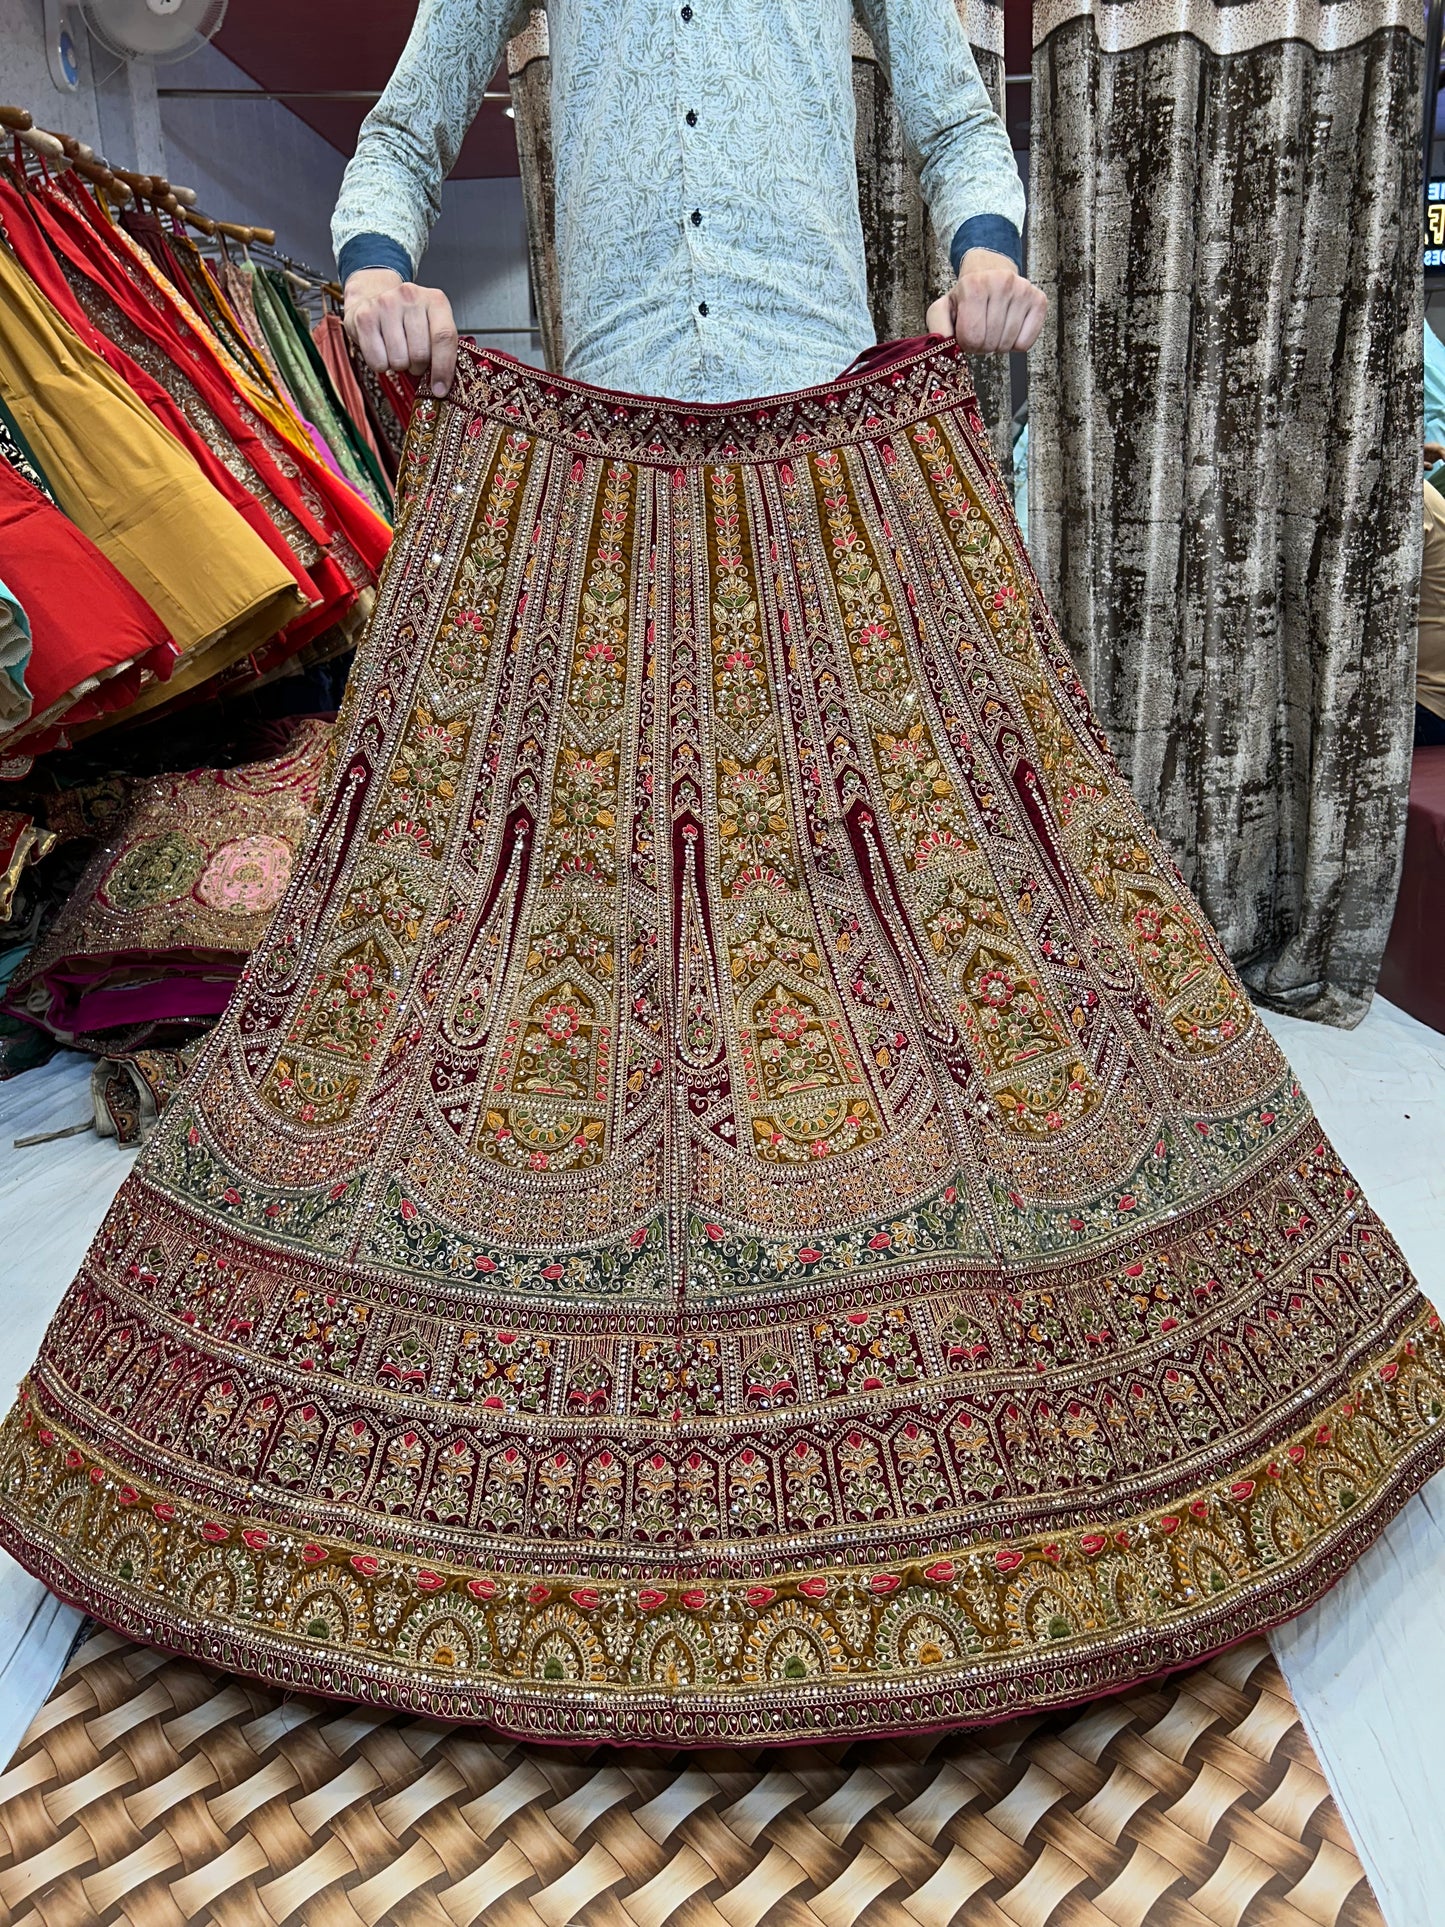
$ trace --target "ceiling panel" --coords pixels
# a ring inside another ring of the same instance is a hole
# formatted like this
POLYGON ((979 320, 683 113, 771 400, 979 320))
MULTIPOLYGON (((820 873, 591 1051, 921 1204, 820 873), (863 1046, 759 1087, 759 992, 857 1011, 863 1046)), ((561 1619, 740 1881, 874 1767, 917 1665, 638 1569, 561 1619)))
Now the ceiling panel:
MULTIPOLYGON (((260 86, 269 90, 381 89, 404 43, 415 10, 403 0, 246 0, 229 8, 216 45, 260 86)), ((515 176, 518 171, 514 127, 501 102, 485 102, 453 172, 456 177, 515 176)), ((351 154, 367 104, 297 99, 286 104, 344 154, 351 154)), ((1032 0, 1005 0, 1008 65, 1011 71, 1026 71, 1031 37, 1032 0)), ((493 90, 506 91, 504 68, 493 81, 493 90)), ((1020 117, 1021 102, 1010 99, 1010 121, 1020 117)))
MULTIPOLYGON (((229 8, 215 45, 264 90, 378 90, 384 85, 406 39, 415 8, 394 0, 248 0, 229 8)), ((492 177, 518 174, 514 128, 501 103, 485 102, 453 172, 455 177, 492 177)), ((284 103, 344 154, 351 154, 368 104, 295 99, 284 103)), ((493 83, 494 90, 506 91, 505 71, 493 83)))

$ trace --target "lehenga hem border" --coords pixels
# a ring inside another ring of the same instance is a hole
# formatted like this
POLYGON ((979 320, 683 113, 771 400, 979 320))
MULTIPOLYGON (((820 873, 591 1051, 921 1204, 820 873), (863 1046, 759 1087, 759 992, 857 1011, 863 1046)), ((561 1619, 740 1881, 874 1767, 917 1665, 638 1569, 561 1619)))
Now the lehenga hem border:
POLYGON ((1183 1668, 1292 1617, 1323 1595, 1445 1458, 1445 1387, 1438 1366, 1440 1319, 1432 1310, 1261 1464, 1238 1468, 1163 1511, 1038 1543, 1026 1537, 848 1573, 799 1572, 765 1579, 584 1583, 565 1575, 489 1575, 315 1539, 274 1524, 208 1517, 192 1503, 139 1485, 41 1406, 29 1380, 4 1428, 0 1544, 55 1592, 122 1634, 273 1684, 455 1722, 479 1721, 518 1739, 688 1745, 812 1740, 977 1725, 1071 1706, 1183 1668), (772 1669, 734 1686, 709 1685, 701 1673, 670 1688, 606 1675, 603 1609, 609 1607, 627 1649, 649 1647, 665 1626, 686 1654, 689 1621, 714 1637, 725 1618, 754 1629, 760 1661, 789 1630, 824 1661, 795 1677, 772 1669), (380 1621, 390 1599, 395 1653, 348 1654, 330 1624, 314 1657, 286 1617, 300 1624, 348 1600, 357 1628, 380 1621), (117 1547, 134 1539, 155 1548, 148 1576, 161 1590, 141 1596, 92 1563, 77 1575, 76 1544, 117 1547), (939 1672, 889 1664, 888 1614, 929 1618, 939 1672), (538 1649, 513 1680, 488 1671, 451 1685, 442 1672, 473 1641, 467 1665, 538 1649), (541 1672, 549 1620, 580 1655, 591 1640, 592 1671, 541 1672), (825 1611, 851 1592, 869 1607, 851 1659, 825 1611), (964 1600, 1013 1642, 992 1652, 969 1651, 964 1600), (167 1595, 200 1589, 216 1609, 190 1616, 167 1595), (242 1594, 270 1614, 271 1625, 237 1627, 242 1594), (1039 1620, 1051 1604, 1074 1611, 1075 1622, 1039 1620), (213 1590, 238 1589, 230 1612, 213 1590), (416 1642, 431 1635, 424 1675, 416 1642))
POLYGON ((910 1717, 907 1709, 928 1697, 915 1692, 900 1710, 897 1725, 870 1718, 868 1701, 855 1702, 856 1717, 812 1724, 764 1725, 755 1703, 731 1719, 723 1708, 699 1708, 691 1721, 678 1720, 664 1702, 651 1728, 634 1721, 636 1730, 614 1731, 587 1710, 569 1733, 544 1715, 536 1726, 508 1720, 493 1690, 454 1696, 387 1688, 387 1684, 358 1676, 339 1682, 321 1654, 314 1660, 288 1651, 282 1663, 266 1663, 262 1641, 209 1638, 166 1609, 144 1614, 121 1602, 101 1605, 94 1591, 74 1588, 64 1556, 20 1535, 10 1518, 0 1511, 0 1547, 64 1603, 124 1638, 289 1692, 301 1691, 340 1704, 364 1704, 448 1725, 484 1725, 503 1737, 535 1745, 599 1744, 687 1750, 729 1744, 807 1745, 847 1736, 879 1740, 999 1724, 1030 1715, 1064 1711, 1124 1693, 1198 1666, 1250 1638, 1265 1635, 1315 1604, 1386 1529, 1400 1510, 1445 1464, 1445 1443, 1437 1434, 1434 1451, 1418 1455, 1333 1545, 1330 1557, 1309 1567, 1306 1584, 1277 1609, 1262 1614, 1242 1599, 1207 1633, 1199 1619, 1189 1622, 1183 1638, 1147 1644, 1133 1640, 1119 1650, 1118 1663, 1097 1669, 1085 1685, 1079 1677, 1062 1688, 1004 1694, 987 1685, 969 1696, 973 1705, 950 1713, 910 1717), (681 1731, 685 1723, 701 1729, 689 1738, 681 1731))

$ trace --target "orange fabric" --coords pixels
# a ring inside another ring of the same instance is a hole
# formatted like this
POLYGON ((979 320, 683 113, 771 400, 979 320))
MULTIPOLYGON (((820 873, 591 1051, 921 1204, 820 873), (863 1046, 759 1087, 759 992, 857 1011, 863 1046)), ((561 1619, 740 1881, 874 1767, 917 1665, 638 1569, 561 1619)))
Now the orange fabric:
POLYGON ((197 655, 242 626, 255 641, 275 632, 308 606, 290 570, 204 478, 196 464, 114 371, 78 338, 5 250, 0 250, 0 388, 44 468, 62 510, 102 551, 166 626, 182 655, 197 655))
POLYGON ((337 315, 328 313, 312 328, 312 336, 333 383, 339 400, 381 466, 385 468, 385 459, 373 433, 364 400, 351 363, 342 322, 337 315))

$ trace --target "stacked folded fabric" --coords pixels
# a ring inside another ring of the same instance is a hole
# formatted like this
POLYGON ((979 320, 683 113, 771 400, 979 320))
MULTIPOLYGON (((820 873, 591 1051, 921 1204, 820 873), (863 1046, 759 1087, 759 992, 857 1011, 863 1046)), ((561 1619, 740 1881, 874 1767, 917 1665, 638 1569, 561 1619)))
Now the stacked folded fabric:
POLYGON ((283 754, 233 769, 199 769, 138 781, 118 822, 86 868, 73 894, 11 981, 4 1008, 64 1042, 99 1052, 181 1040, 224 1009, 244 964, 271 919, 306 833, 332 736, 329 719, 310 717, 292 722, 283 754))

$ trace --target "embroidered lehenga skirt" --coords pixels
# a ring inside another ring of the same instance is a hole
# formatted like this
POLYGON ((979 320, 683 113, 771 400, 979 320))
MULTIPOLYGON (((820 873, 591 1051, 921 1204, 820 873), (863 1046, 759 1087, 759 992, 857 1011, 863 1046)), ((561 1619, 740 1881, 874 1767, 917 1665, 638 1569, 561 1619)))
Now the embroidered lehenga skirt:
POLYGON ((1444 1456, 1445 1346, 1395 1246, 1340 1161, 1111 757, 1032 575, 956 349, 907 343, 829 386, 728 409, 618 396, 466 350, 452 398, 419 405, 408 439, 401 531, 349 690, 309 846, 223 1020, 108 1214, 0 1437, 0 1539, 58 1591, 135 1637, 283 1684, 552 1739, 763 1740, 967 1723, 1079 1700, 1189 1662, 1299 1610, 1325 1590, 1444 1456))

